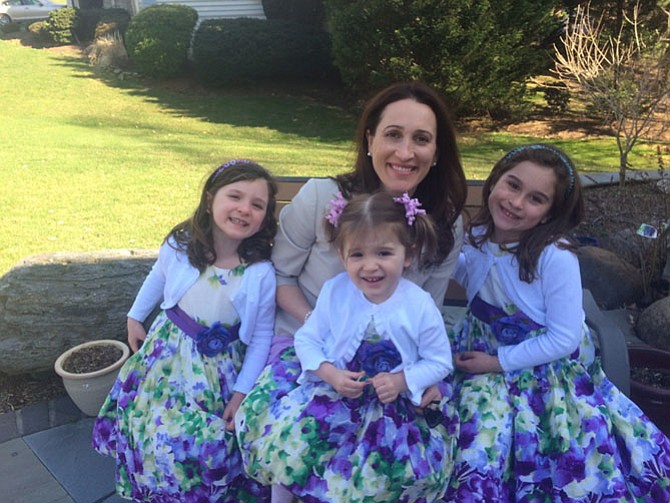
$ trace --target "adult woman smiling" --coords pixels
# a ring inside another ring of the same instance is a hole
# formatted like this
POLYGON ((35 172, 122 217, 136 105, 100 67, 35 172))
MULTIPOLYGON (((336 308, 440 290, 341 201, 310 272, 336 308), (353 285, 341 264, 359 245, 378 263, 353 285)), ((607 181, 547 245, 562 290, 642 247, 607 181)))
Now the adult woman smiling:
POLYGON ((429 271, 419 272, 417 268, 410 268, 405 276, 430 293, 437 304, 441 305, 462 244, 463 233, 460 215, 467 195, 467 186, 456 142, 455 132, 444 102, 432 88, 419 82, 394 84, 381 91, 369 101, 360 118, 356 135, 356 159, 353 171, 330 179, 312 179, 307 182, 289 205, 284 208, 279 219, 280 227, 273 250, 272 259, 277 272, 278 288, 277 292, 276 349, 290 344, 290 338, 309 315, 323 283, 343 270, 336 251, 329 242, 323 228, 323 219, 337 193, 341 192, 347 200, 356 193, 371 193, 382 188, 399 196, 405 192, 418 199, 438 226, 440 241, 437 261, 429 271))

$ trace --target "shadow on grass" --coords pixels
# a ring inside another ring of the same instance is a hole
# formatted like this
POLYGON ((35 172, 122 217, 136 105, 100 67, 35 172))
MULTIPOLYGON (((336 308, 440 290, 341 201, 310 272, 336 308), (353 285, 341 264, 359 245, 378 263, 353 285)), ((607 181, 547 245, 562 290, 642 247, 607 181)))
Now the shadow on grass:
POLYGON ((311 82, 255 84, 242 87, 206 88, 191 77, 163 80, 151 79, 129 72, 92 66, 79 46, 54 47, 31 43, 30 37, 22 33, 17 35, 22 44, 49 51, 58 56, 58 63, 73 69, 78 78, 94 78, 111 87, 121 89, 131 95, 140 97, 161 107, 165 112, 179 116, 193 117, 208 122, 239 127, 263 127, 283 133, 326 142, 349 142, 353 139, 356 119, 353 103, 340 83, 324 82, 311 82))

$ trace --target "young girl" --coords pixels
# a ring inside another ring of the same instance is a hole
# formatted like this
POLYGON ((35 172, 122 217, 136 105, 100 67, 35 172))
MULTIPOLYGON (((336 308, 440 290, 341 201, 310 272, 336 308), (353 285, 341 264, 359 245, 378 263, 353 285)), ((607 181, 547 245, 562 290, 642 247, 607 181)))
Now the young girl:
POLYGON ((309 502, 367 501, 372 502, 433 501, 444 493, 450 472, 456 425, 455 414, 449 402, 450 384, 441 381, 453 371, 452 359, 443 319, 429 293, 401 276, 415 256, 420 267, 432 258, 437 242, 435 227, 416 199, 381 192, 355 196, 348 202, 339 195, 327 217, 327 227, 346 271, 325 282, 312 315, 295 335, 295 347, 302 368, 297 387, 270 404, 264 391, 249 393, 236 417, 236 429, 247 473, 264 484, 273 484, 273 503, 291 501, 294 494, 309 502), (440 382, 443 399, 423 415, 417 407, 425 389, 440 382))
POLYGON ((233 417, 243 398, 250 390, 266 362, 273 332, 276 285, 274 271, 269 259, 276 223, 274 215, 276 183, 264 168, 249 160, 233 160, 216 169, 206 181, 198 207, 192 217, 173 228, 160 248, 158 258, 142 286, 128 316, 128 342, 136 353, 123 367, 96 420, 93 433, 93 446, 100 453, 117 457, 116 488, 121 496, 139 501, 212 502, 256 501, 269 495, 269 491, 245 476, 233 431, 233 417), (162 310, 147 334, 141 324, 159 302, 162 310))
POLYGON ((456 276, 466 289, 470 308, 462 323, 450 331, 456 367, 455 388, 461 424, 454 470, 445 501, 549 501, 554 502, 621 501, 670 502, 670 442, 603 373, 586 325, 582 304, 582 289, 578 261, 565 235, 582 220, 583 207, 580 179, 570 159, 555 147, 535 143, 512 150, 495 165, 483 188, 486 203, 470 224, 456 276))

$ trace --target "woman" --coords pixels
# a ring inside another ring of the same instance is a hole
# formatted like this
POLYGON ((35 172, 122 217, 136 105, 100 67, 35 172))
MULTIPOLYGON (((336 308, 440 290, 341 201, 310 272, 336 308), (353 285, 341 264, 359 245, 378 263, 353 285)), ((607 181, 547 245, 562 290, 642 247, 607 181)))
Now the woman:
MULTIPOLYGON (((255 416, 254 425, 272 421, 271 406, 297 386, 297 379, 301 370, 293 345, 293 335, 310 316, 318 295, 325 281, 344 271, 338 252, 328 239, 323 223, 331 203, 340 192, 347 200, 356 194, 371 193, 383 188, 398 197, 405 192, 419 200, 438 227, 438 252, 432 267, 420 269, 415 263, 406 269, 404 276, 430 293, 437 305, 441 305, 463 241, 463 227, 460 215, 467 195, 467 186, 456 143, 455 132, 445 105, 437 93, 425 84, 412 82, 394 84, 381 91, 368 102, 359 121, 356 137, 356 162, 352 172, 333 178, 308 180, 288 206, 283 208, 279 218, 280 229, 275 240, 272 256, 277 275, 277 315, 275 321, 275 335, 269 361, 254 388, 242 403, 236 417, 236 424, 246 424, 244 431, 237 431, 238 440, 242 434, 249 443, 264 431, 250 431, 244 417, 255 416)), ((422 407, 443 397, 451 398, 451 382, 443 381, 439 387, 434 386, 423 394, 422 407)), ((454 413, 441 418, 449 434, 457 434, 458 419, 454 413)), ((290 500, 290 494, 278 486, 273 486, 273 501, 290 500)))
POLYGON ((421 201, 422 206, 438 225, 440 240, 438 261, 429 272, 420 273, 413 267, 405 276, 429 292, 438 306, 442 305, 445 293, 461 247, 463 236, 461 214, 467 194, 467 186, 456 143, 455 132, 444 103, 434 90, 419 82, 395 84, 381 91, 369 101, 359 121, 356 137, 357 158, 353 171, 332 179, 312 179, 307 182, 289 205, 282 209, 279 220, 280 227, 273 250, 272 259, 277 272, 277 313, 273 356, 292 343, 292 336, 310 314, 323 283, 343 270, 336 251, 327 240, 322 223, 330 202, 340 190, 346 199, 357 193, 370 193, 383 188, 397 195, 407 192, 421 201))

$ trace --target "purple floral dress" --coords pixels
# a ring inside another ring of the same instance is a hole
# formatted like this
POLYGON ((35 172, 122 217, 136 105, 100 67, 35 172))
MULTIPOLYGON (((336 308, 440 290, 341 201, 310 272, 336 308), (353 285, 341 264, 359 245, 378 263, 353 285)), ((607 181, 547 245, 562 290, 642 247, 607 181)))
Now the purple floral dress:
MULTIPOLYGON (((640 410, 607 379, 600 365, 588 330, 584 326, 584 336, 579 347, 570 356, 542 365, 517 371, 471 375, 456 370, 454 382, 461 424, 454 470, 444 501, 451 502, 666 502, 670 501, 670 442, 640 410)), ((494 307, 476 296, 462 322, 450 332, 453 354, 473 350, 496 354, 499 345, 517 343, 546 331, 513 305, 503 302, 504 308, 494 307)))
MULTIPOLYGON (((418 414, 409 399, 402 396, 390 404, 382 404, 370 386, 359 399, 345 399, 324 381, 295 384, 301 369, 291 347, 284 352, 279 360, 268 366, 255 387, 245 399, 237 415, 237 432, 246 469, 251 476, 265 484, 280 484, 297 496, 303 502, 434 502, 444 493, 450 476, 458 422, 451 401, 451 383, 447 380, 438 384, 444 397, 439 405, 440 419, 431 426, 423 415, 418 414)), ((365 370, 368 375, 390 370, 400 363, 400 355, 393 343, 369 332, 347 367, 351 371, 365 370)))
MULTIPOLYGON (((122 497, 139 501, 186 503, 222 502, 227 503, 247 502, 254 503, 269 500, 269 489, 248 478, 244 472, 235 436, 226 430, 222 416, 244 360, 246 346, 240 341, 234 328, 239 321, 232 305, 224 307, 223 324, 213 323, 212 328, 223 326, 226 330, 209 330, 210 337, 198 340, 189 337, 162 311, 155 320, 142 347, 123 366, 115 383, 94 424, 93 446, 99 452, 116 458, 116 491, 122 497), (225 341, 215 335, 221 331, 231 336, 225 341)), ((208 299, 229 299, 231 292, 240 286, 244 266, 228 270, 208 268, 200 279, 207 283, 205 290, 200 290, 193 302, 200 303, 203 294, 208 299)))

